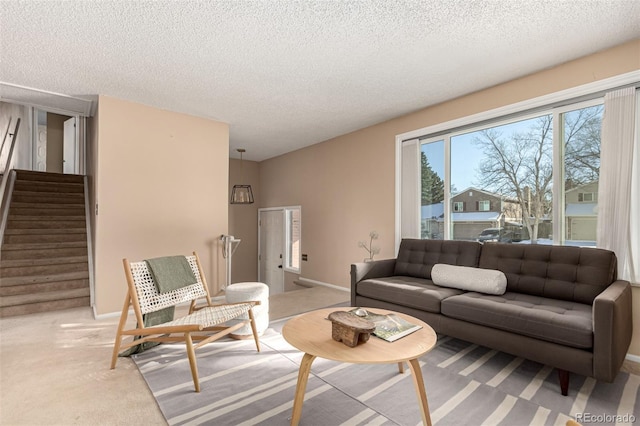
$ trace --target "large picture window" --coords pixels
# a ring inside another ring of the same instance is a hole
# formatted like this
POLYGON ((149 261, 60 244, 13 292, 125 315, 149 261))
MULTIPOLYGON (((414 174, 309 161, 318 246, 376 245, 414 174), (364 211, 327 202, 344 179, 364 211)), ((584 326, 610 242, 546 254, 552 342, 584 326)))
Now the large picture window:
POLYGON ((636 142, 640 139, 640 83, 638 72, 633 72, 454 119, 396 135, 396 251, 403 238, 462 240, 485 242, 496 241, 514 244, 550 244, 600 248, 614 251, 618 257, 618 276, 638 283, 638 254, 640 250, 640 195, 638 179, 640 175, 640 151, 636 142))
POLYGON ((596 246, 597 200, 600 151, 600 131, 603 111, 602 98, 590 101, 511 117, 447 132, 435 138, 428 136, 419 138, 421 158, 421 237, 425 238, 518 243, 568 244, 584 246, 596 246))

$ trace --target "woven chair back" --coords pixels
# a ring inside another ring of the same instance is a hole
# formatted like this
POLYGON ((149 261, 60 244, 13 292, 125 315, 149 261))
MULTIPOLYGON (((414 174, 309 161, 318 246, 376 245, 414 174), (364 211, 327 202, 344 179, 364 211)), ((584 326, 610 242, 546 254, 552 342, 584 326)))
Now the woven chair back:
POLYGON ((130 266, 133 279, 133 285, 135 289, 142 314, 153 312, 172 306, 191 301, 201 297, 205 297, 207 293, 202 282, 201 276, 195 256, 186 256, 189 264, 197 280, 195 284, 183 287, 169 292, 159 293, 156 285, 150 273, 146 262, 142 261, 138 262, 131 262, 130 266))

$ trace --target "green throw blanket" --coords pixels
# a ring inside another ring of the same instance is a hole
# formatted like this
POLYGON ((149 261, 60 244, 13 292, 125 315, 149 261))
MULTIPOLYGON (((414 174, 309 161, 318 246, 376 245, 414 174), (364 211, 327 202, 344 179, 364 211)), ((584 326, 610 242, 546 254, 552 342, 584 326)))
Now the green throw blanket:
MULTIPOLYGON (((195 284, 197 280, 189 263, 185 256, 171 256, 151 259, 145 261, 159 293, 169 292, 190 285, 195 284)), ((158 311, 148 313, 143 315, 144 326, 149 327, 174 320, 174 307, 172 306, 158 311)), ((147 342, 131 347, 119 354, 119 356, 129 356, 136 353, 140 353, 159 344, 159 342, 147 342)), ((140 336, 135 336, 134 340, 140 339, 140 336)))
POLYGON ((189 263, 185 256, 169 256, 145 260, 150 273, 155 283, 159 293, 169 292, 189 285, 195 284, 197 280, 189 263))
MULTIPOLYGON (((171 306, 158 311, 148 313, 143 315, 144 326, 149 327, 171 321, 174 319, 174 313, 175 307, 171 306)), ((137 353, 140 353, 148 349, 160 344, 160 342, 145 342, 138 345, 130 347, 119 354, 120 357, 127 357, 137 353)), ((134 340, 140 339, 140 336, 135 336, 134 340)))

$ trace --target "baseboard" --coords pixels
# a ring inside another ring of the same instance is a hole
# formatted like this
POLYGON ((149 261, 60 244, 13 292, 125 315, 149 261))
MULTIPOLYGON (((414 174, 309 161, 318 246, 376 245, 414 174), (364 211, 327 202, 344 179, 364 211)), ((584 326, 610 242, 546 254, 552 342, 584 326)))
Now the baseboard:
POLYGON ((634 362, 640 364, 640 357, 639 355, 635 355, 631 354, 628 353, 625 358, 626 360, 634 362))
POLYGON ((351 289, 340 286, 310 279, 302 277, 298 277, 297 283, 305 287, 322 286, 327 287, 341 291, 350 292, 351 289))
MULTIPOLYGON (((96 311, 96 307, 94 306, 92 307, 94 319, 97 320, 101 320, 110 319, 115 317, 119 317, 121 315, 121 311, 119 312, 111 312, 103 314, 98 314, 96 311)), ((129 313, 131 315, 133 314, 133 310, 131 309, 130 308, 129 313)))

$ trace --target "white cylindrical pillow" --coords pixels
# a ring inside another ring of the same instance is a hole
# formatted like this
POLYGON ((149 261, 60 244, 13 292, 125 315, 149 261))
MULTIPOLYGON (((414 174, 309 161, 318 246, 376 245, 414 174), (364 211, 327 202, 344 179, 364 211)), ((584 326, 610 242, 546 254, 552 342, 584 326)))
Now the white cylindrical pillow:
POLYGON ((504 294, 506 290, 507 280, 503 272, 497 270, 468 267, 445 264, 435 264, 432 269, 431 276, 433 283, 440 286, 491 294, 504 294))

